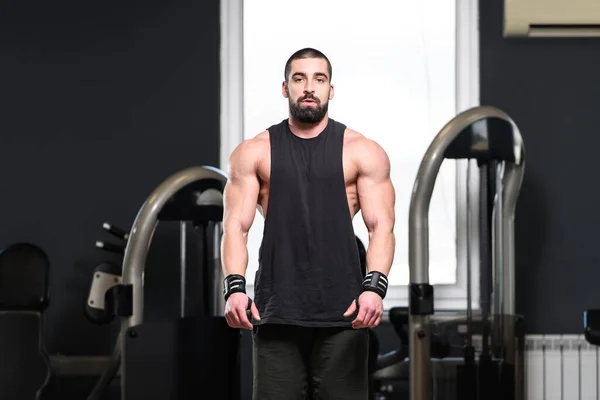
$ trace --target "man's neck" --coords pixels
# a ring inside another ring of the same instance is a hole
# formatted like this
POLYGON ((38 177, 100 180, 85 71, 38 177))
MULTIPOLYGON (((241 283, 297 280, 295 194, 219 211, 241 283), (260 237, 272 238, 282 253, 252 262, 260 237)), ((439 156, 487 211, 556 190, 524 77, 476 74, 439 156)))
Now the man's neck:
POLYGON ((299 137, 306 139, 314 138, 320 134, 326 127, 328 123, 329 119, 327 115, 318 123, 303 123, 296 120, 290 116, 288 120, 290 129, 292 133, 299 137))

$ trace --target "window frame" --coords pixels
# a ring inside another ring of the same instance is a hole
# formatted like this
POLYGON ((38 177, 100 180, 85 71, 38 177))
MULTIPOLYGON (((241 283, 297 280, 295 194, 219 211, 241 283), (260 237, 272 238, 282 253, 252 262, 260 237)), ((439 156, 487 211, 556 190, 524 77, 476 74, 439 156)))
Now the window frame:
MULTIPOLYGON (((231 153, 244 137, 244 117, 243 8, 243 0, 220 0, 221 14, 221 36, 220 59, 221 68, 220 119, 220 168, 224 171, 228 170, 228 160, 231 153)), ((471 272, 472 294, 471 305, 473 309, 479 309, 479 228, 477 223, 479 208, 479 181, 476 173, 467 174, 467 160, 456 160, 456 177, 457 275, 455 284, 434 284, 436 310, 463 310, 467 304, 467 261, 471 262, 471 272), (468 216, 472 222, 467 229, 468 216), (469 207, 468 211, 466 205, 467 199, 469 207)), ((475 106, 479 106, 479 51, 478 0, 456 0, 456 114, 475 106)), ((384 302, 385 308, 408 306, 408 289, 406 285, 390 286, 384 302)), ((247 288, 248 295, 253 296, 253 285, 249 284, 247 288)))

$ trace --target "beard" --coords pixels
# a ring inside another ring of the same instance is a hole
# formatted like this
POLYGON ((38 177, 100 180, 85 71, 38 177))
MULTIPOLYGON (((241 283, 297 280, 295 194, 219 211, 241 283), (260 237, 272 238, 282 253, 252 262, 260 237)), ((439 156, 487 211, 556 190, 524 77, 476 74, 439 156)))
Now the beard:
POLYGON ((299 98, 295 103, 290 98, 289 103, 290 113, 293 118, 302 123, 306 123, 313 124, 322 121, 328 110, 328 102, 322 105, 320 100, 310 95, 299 98), (301 102, 307 99, 311 99, 317 103, 313 106, 302 106, 301 102))

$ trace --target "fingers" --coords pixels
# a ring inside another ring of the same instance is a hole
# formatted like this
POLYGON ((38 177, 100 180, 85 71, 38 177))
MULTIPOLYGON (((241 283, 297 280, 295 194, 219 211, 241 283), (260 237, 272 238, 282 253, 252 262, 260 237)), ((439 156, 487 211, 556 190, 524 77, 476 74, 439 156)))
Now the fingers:
POLYGON ((383 310, 379 308, 374 308, 367 305, 361 307, 356 319, 352 322, 352 326, 354 329, 369 328, 378 326, 381 320, 383 310))
POLYGON ((376 312, 378 311, 373 311, 370 315, 369 313, 369 318, 365 320, 365 323, 366 327, 375 327, 378 325, 381 318, 382 313, 376 312))
POLYGON ((376 318, 375 322, 372 327, 376 327, 380 324, 381 320, 381 316, 382 318, 381 314, 378 318, 376 318))
POLYGON ((253 325, 250 322, 245 308, 241 307, 237 307, 229 310, 225 315, 225 318, 228 324, 231 328, 252 329, 253 325))
POLYGON ((253 326, 250 322, 248 318, 247 309, 238 307, 237 309, 236 307, 236 314, 238 318, 240 328, 251 329, 253 328, 253 326))
POLYGON ((251 308, 251 314, 254 319, 258 321, 260 320, 260 316, 257 308, 254 303, 252 303, 251 308))
POLYGON ((377 307, 376 308, 370 320, 368 321, 369 327, 373 327, 377 326, 380 322, 383 314, 383 306, 382 304, 377 307))
POLYGON ((354 329, 368 328, 372 328, 378 326, 380 322, 381 318, 381 314, 373 311, 369 312, 365 312, 364 317, 361 318, 360 315, 353 321, 352 325, 354 329))
POLYGON ((250 313, 255 319, 260 320, 258 310, 252 301, 244 294, 232 294, 227 301, 225 309, 225 318, 228 325, 232 328, 248 329, 251 330, 253 326, 249 319, 250 313), (250 305, 250 310, 248 310, 248 305, 250 305))
POLYGON ((227 323, 230 327, 235 328, 235 320, 234 322, 229 312, 226 311, 224 315, 227 323))
POLYGON ((353 322, 352 323, 352 327, 355 329, 360 329, 365 327, 365 318, 367 317, 368 313, 367 308, 365 307, 361 307, 357 316, 353 322))
POLYGON ((355 300, 354 302, 353 300, 351 304, 349 307, 343 315, 345 317, 347 317, 351 315, 355 312, 356 308, 355 300))

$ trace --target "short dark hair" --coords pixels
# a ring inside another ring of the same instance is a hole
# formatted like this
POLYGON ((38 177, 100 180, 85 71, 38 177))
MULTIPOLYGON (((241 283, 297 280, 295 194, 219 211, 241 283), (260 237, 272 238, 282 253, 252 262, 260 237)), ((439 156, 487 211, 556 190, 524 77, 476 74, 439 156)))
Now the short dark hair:
POLYGON ((291 71, 291 63, 295 60, 299 59, 312 58, 319 58, 323 59, 327 62, 329 78, 331 82, 332 74, 332 67, 330 62, 328 58, 320 51, 313 48, 304 48, 295 52, 288 60, 285 65, 284 78, 287 83, 288 77, 291 71))

